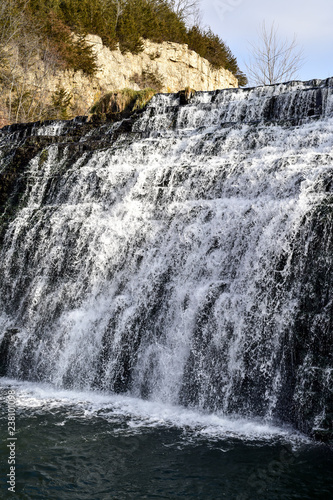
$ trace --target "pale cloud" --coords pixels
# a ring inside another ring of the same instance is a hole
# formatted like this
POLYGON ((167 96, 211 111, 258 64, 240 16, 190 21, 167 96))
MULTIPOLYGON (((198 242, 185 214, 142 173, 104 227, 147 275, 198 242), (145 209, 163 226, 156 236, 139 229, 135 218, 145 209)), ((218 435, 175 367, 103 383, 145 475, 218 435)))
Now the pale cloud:
POLYGON ((242 67, 248 56, 248 42, 255 41, 260 23, 264 20, 269 24, 274 21, 283 37, 292 37, 296 33, 297 39, 304 49, 305 63, 300 72, 300 78, 304 79, 315 78, 325 78, 333 75, 333 59, 332 55, 333 41, 333 0, 280 0, 276 2, 265 0, 201 0, 201 6, 204 14, 203 21, 228 44, 242 67))

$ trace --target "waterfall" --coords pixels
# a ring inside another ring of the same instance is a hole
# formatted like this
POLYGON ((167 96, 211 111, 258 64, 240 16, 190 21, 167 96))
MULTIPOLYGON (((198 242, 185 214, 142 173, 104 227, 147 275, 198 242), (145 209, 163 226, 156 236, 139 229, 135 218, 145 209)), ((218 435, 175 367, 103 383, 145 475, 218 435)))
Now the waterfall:
POLYGON ((18 125, 0 129, 0 201, 2 209, 0 236, 0 354, 2 375, 37 381, 47 381, 58 387, 109 391, 226 414, 287 421, 304 431, 332 430, 333 261, 333 78, 245 89, 198 92, 187 105, 180 105, 178 94, 156 95, 142 114, 119 123, 94 126, 81 119, 70 122, 18 125))

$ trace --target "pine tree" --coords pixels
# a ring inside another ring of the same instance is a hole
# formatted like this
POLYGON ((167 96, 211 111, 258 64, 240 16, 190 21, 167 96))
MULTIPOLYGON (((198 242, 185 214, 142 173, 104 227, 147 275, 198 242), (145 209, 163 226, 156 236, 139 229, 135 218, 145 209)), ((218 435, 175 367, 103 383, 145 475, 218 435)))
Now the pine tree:
POLYGON ((94 57, 90 47, 86 46, 83 37, 89 33, 98 35, 110 49, 114 49, 119 41, 121 51, 137 53, 143 49, 142 39, 149 39, 156 42, 169 41, 188 44, 190 48, 209 61, 215 68, 226 67, 238 78, 241 85, 246 84, 246 76, 240 71, 235 57, 221 39, 209 30, 203 30, 198 26, 186 27, 190 25, 188 18, 191 14, 191 4, 197 4, 196 0, 48 0, 2 0, 0 7, 0 47, 2 33, 10 20, 10 26, 17 25, 16 19, 20 19, 22 6, 26 6, 25 10, 34 20, 35 26, 41 27, 44 33, 44 42, 60 66, 77 70, 82 70, 87 74, 93 74, 96 69, 94 57), (14 8, 18 16, 10 15, 14 8), (71 35, 74 31, 76 38, 71 35))

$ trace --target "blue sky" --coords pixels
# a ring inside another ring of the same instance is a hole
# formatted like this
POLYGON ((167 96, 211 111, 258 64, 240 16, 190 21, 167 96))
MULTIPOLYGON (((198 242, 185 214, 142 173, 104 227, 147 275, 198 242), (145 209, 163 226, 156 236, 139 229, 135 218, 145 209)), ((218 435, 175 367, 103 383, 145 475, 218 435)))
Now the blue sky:
POLYGON ((303 47, 305 61, 298 75, 299 79, 304 80, 315 78, 326 78, 333 75, 333 0, 279 0, 275 1, 265 0, 201 0, 201 8, 203 15, 203 25, 211 27, 212 31, 220 36, 237 58, 240 67, 244 72, 246 69, 244 64, 247 60, 249 52, 249 42, 256 42, 258 29, 261 22, 265 20, 267 25, 274 21, 282 37, 292 38, 295 33, 299 44, 303 47))

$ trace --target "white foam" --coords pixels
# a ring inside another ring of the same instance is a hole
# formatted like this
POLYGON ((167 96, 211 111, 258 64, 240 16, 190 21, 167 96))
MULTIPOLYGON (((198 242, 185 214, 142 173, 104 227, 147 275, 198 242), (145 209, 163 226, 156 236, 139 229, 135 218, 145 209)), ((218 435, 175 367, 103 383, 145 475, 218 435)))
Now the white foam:
POLYGON ((2 378, 0 382, 0 387, 15 389, 16 406, 20 411, 24 411, 47 415, 47 413, 63 409, 66 416, 64 420, 54 425, 65 426, 67 420, 75 418, 82 419, 100 418, 114 424, 121 423, 117 433, 132 434, 141 433, 147 429, 171 427, 183 430, 188 440, 199 439, 213 440, 220 439, 240 439, 246 441, 273 441, 280 440, 294 444, 310 442, 307 437, 291 428, 277 426, 272 423, 225 416, 221 414, 204 413, 179 406, 168 405, 158 402, 149 401, 122 395, 114 395, 97 392, 82 392, 58 389, 48 385, 2 378))
MULTIPOLYGON (((107 148, 85 153, 74 162, 71 152, 55 145, 29 163, 27 187, 22 199, 22 206, 9 226, 1 249, 0 270, 0 311, 0 331, 7 332, 11 341, 8 372, 13 377, 48 381, 55 386, 86 390, 98 387, 108 389, 129 388, 133 397, 146 396, 165 405, 192 404, 200 408, 220 408, 226 415, 235 410, 244 415, 259 413, 269 416, 284 413, 280 404, 290 406, 280 397, 290 385, 286 379, 296 343, 293 336, 297 315, 303 303, 302 276, 313 231, 310 223, 322 205, 330 204, 330 194, 327 190, 332 172, 333 119, 330 104, 331 87, 326 89, 324 119, 310 120, 316 94, 309 84, 296 83, 265 88, 197 94, 188 106, 180 106, 176 96, 156 96, 135 124, 137 134, 124 134, 107 148), (304 121, 302 126, 268 125, 263 122, 270 99, 276 96, 273 116, 288 120, 304 121), (300 256, 296 267, 295 254, 300 256)), ((310 387, 318 383, 309 356, 302 367, 294 366, 296 386, 304 411, 312 402, 310 387)), ((322 374, 322 395, 331 387, 331 375, 322 374)), ((41 134, 64 133, 60 122, 58 129, 48 124, 41 134)))

